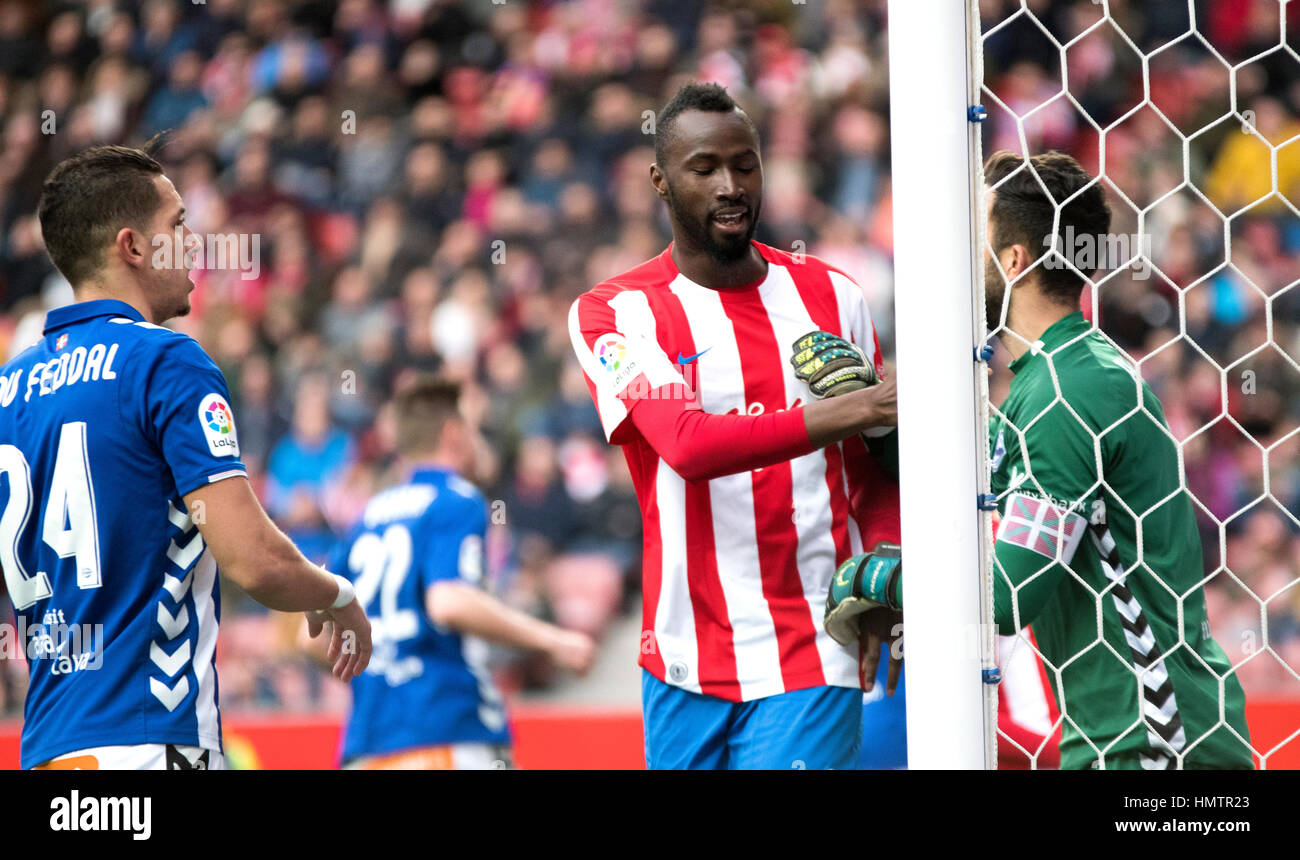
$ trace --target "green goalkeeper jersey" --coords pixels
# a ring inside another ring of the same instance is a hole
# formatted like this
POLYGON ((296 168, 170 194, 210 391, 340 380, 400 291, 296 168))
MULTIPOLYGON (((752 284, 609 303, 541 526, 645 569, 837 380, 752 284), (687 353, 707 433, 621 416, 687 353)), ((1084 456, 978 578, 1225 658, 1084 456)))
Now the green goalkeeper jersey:
POLYGON ((1138 763, 1147 768, 1175 767, 1181 754, 1184 767, 1252 768, 1242 690, 1224 653, 1209 633, 1203 590, 1202 552, 1192 503, 1182 484, 1177 449, 1167 427, 1160 402, 1131 365, 1077 311, 1049 327, 1040 341, 1010 365, 1015 375, 1007 398, 990 424, 992 488, 998 496, 1000 520, 995 548, 995 620, 1004 635, 1031 624, 1063 717, 1061 767, 1084 768, 1138 763))

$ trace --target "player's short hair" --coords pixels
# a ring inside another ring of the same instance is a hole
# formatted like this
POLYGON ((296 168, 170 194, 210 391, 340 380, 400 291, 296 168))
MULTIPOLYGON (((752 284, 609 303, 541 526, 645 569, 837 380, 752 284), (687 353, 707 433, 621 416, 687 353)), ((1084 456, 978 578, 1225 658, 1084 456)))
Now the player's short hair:
POLYGON ((394 399, 394 409, 396 444, 399 453, 405 455, 428 453, 437 450, 446 423, 459 416, 458 406, 461 390, 459 383, 445 378, 429 375, 421 375, 397 393, 394 399))
POLYGON ((682 113, 689 110, 697 110, 709 112, 727 113, 738 110, 757 138, 757 130, 752 121, 722 86, 715 83, 702 83, 694 82, 682 86, 673 97, 659 112, 656 118, 654 151, 656 161, 662 168, 666 157, 666 152, 674 137, 676 118, 682 113))
MULTIPOLYGON (((1094 179, 1071 155, 1053 151, 1031 156, 1030 163, 1034 171, 1020 168, 1024 161, 1022 155, 1004 150, 992 154, 985 163, 985 182, 991 188, 996 187, 996 196, 990 212, 989 240, 996 253, 1014 244, 1024 244, 1034 259, 1046 252, 1045 237, 1051 237, 1056 204, 1070 198, 1094 179), (1045 185, 1050 198, 1042 192, 1045 185)), ((1092 276, 1098 268, 1078 266, 1071 247, 1067 247, 1063 237, 1068 227, 1074 228, 1072 235, 1100 237, 1109 231, 1111 215, 1101 184, 1096 182, 1062 208, 1058 234, 1058 247, 1084 275, 1092 276)), ((1037 270, 1044 294, 1059 304, 1077 306, 1085 282, 1081 276, 1062 264, 1053 266, 1040 265, 1037 270)))
POLYGON ((144 228, 154 216, 162 202, 152 178, 163 173, 163 167, 145 150, 117 145, 103 145, 87 149, 60 162, 45 179, 38 207, 38 217, 45 246, 53 263, 74 287, 93 277, 103 264, 104 251, 122 227, 144 228))

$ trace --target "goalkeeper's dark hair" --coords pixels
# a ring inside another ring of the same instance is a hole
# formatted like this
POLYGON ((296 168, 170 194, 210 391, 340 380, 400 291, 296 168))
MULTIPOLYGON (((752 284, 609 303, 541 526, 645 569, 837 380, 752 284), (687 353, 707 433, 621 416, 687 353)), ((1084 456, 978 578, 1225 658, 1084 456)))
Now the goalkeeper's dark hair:
MULTIPOLYGON (((1056 207, 1093 181, 1093 177, 1070 155, 1054 151, 1031 156, 1029 167, 1024 167, 1024 158, 1016 153, 1005 150, 993 153, 985 162, 985 184, 997 190, 989 219, 989 240, 996 253, 1014 244, 1024 244, 1033 260, 1048 252, 1046 238, 1051 236, 1056 207), (1044 185, 1050 197, 1043 192, 1044 185)), ((1099 237, 1109 232, 1111 215, 1101 184, 1096 182, 1063 207, 1058 232, 1058 249, 1078 270, 1091 278, 1098 268, 1078 266, 1073 247, 1066 247, 1064 236, 1066 229, 1073 226, 1073 235, 1099 237)), ((1085 280, 1057 259, 1055 266, 1040 265, 1036 270, 1045 295, 1059 304, 1077 308, 1085 280)))
POLYGON ((758 138, 757 130, 750 119, 723 87, 715 83, 702 83, 694 82, 682 86, 674 96, 659 112, 656 118, 654 151, 656 162, 663 167, 667 150, 673 139, 676 120, 681 113, 690 110, 723 113, 738 111, 758 138))
POLYGON ((437 450, 445 426, 448 421, 459 417, 460 384, 455 381, 431 375, 420 375, 410 384, 399 390, 394 399, 394 412, 397 450, 402 455, 428 454, 437 450))

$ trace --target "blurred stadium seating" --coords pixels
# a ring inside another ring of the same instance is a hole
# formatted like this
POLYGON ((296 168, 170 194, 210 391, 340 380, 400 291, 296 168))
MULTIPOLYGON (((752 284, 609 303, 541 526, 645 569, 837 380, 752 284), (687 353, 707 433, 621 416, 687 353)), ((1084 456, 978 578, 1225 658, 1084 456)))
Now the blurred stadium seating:
MULTIPOLYGON (((258 272, 199 271, 193 313, 177 322, 212 354, 230 381, 245 460, 263 501, 307 553, 320 560, 389 474, 394 448, 385 401, 405 373, 436 369, 468 383, 467 406, 485 441, 476 477, 494 503, 493 588, 515 606, 598 634, 638 613, 640 519, 621 453, 606 446, 567 338, 568 304, 595 283, 659 253, 670 238, 665 213, 647 182, 653 148, 645 120, 687 79, 720 81, 743 103, 762 131, 767 192, 758 240, 823 256, 863 284, 887 355, 893 352, 887 63, 884 0, 571 0, 235 0, 0 4, 0 357, 36 339, 45 311, 72 298, 43 252, 34 212, 42 178, 58 159, 97 142, 141 143, 156 131, 172 129, 161 158, 185 199, 196 233, 260 235, 258 272)), ((338 714, 347 692, 293 651, 296 620, 266 612, 231 589, 226 593, 219 655, 223 706, 230 715, 253 710, 338 714)), ((1268 596, 1296 580, 1300 567, 1300 435, 1275 450, 1269 469, 1273 498, 1230 522, 1226 557, 1243 585, 1268 596)), ((1261 494, 1263 469, 1257 445, 1224 422, 1187 448, 1188 483, 1216 516, 1228 515, 1261 494)), ((1213 357, 1238 357, 1262 340, 1263 301, 1227 269, 1187 296, 1187 328, 1213 357)), ((1098 35, 1071 50, 1071 93, 1104 126, 1142 98, 1141 66, 1121 38, 1098 35)), ((1039 31, 1011 26, 984 45, 990 85, 1008 105, 1034 104, 1060 86, 1060 65, 1039 31)), ((1151 97, 1188 129, 1216 110, 1227 80, 1204 48, 1190 42, 1152 62, 1151 97)), ((1182 160, 1160 123, 1141 113, 1107 136, 1108 172, 1135 200, 1158 196, 1182 160)), ((1223 259, 1222 223, 1180 196, 1147 221, 1170 279, 1184 285, 1223 259)), ((1103 325, 1128 351, 1141 356, 1178 332, 1177 292, 1158 278, 1104 291, 1103 325)), ((1233 263, 1262 283, 1287 284, 1300 276, 1300 220, 1282 206, 1261 206, 1235 227, 1233 263)), ((1276 595, 1265 612, 1276 658, 1249 660, 1239 672, 1251 702, 1300 697, 1300 587, 1276 595)), ((1218 377, 1198 354, 1168 349, 1151 380, 1180 439, 1220 412, 1218 377)), ((1278 440, 1300 423, 1300 374, 1276 356, 1253 359, 1261 395, 1242 397, 1229 385, 1229 409, 1257 439, 1278 440)), ((1251 200, 1264 165, 1229 124, 1193 142, 1193 171, 1215 201, 1251 200)), ((1300 65, 1284 55, 1238 75, 1238 96, 1279 141, 1300 131, 1300 65)), ((1277 0, 1198 1, 1204 35, 1234 62, 1277 40, 1277 0)), ((1222 574, 1208 585, 1213 632, 1235 662, 1262 642, 1260 604, 1222 574)), ((1147 51, 1187 29, 1185 1, 1111 2, 1138 47, 1147 51)), ((1030 147, 1068 149, 1095 170, 1099 136, 1065 103, 1032 123, 1030 147)), ((550 666, 501 653, 494 663, 506 689, 523 694, 555 683, 550 666)), ((1077 32, 1098 8, 1088 0, 1030 0, 1039 17, 1060 32, 1077 32)), ((1300 289, 1276 300, 1274 342, 1300 357, 1300 289)), ((0 660, 0 715, 20 715, 25 666, 0 660)), ((1277 161, 1284 194, 1300 206, 1300 142, 1277 161)), ((1015 144, 1013 125, 991 110, 984 150, 1015 144)), ((985 21, 1002 20, 1019 2, 984 0, 985 21)), ((1218 536, 1204 519, 1208 574, 1218 565, 1218 536)), ((1136 219, 1117 216, 1116 230, 1136 231, 1136 219)), ((1006 373, 995 376, 994 403, 1005 393, 1006 373)))

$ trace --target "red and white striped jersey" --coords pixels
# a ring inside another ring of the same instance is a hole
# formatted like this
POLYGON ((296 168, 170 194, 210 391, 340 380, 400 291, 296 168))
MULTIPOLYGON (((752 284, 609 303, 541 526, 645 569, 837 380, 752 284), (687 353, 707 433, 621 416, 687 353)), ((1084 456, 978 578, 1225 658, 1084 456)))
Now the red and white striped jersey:
POLYGON ((643 628, 640 664, 658 678, 684 689, 740 702, 819 685, 861 687, 857 647, 840 647, 821 630, 826 595, 836 564, 879 540, 898 540, 896 484, 884 484, 859 437, 774 465, 707 480, 686 481, 650 446, 629 415, 641 397, 663 390, 685 390, 703 412, 754 416, 800 407, 812 397, 789 363, 792 343, 811 330, 826 330, 858 343, 881 370, 880 348, 861 288, 842 272, 813 257, 793 255, 755 243, 768 265, 767 275, 756 284, 720 290, 700 286, 679 273, 668 248, 659 256, 586 292, 570 308, 570 334, 609 441, 623 445, 643 515, 643 628), (882 501, 851 513, 850 499, 866 496, 882 501), (874 482, 875 493, 864 493, 863 482, 874 482))
POLYGON ((1027 769, 1030 765, 1030 756, 1034 756, 1037 768, 1059 768, 1059 745, 1062 728, 1057 724, 1059 714, 1042 659, 1036 654, 1037 642, 1030 627, 1026 627, 1018 635, 998 636, 996 640, 997 662, 1002 672, 1002 681, 999 686, 998 741, 999 769, 1027 769))

